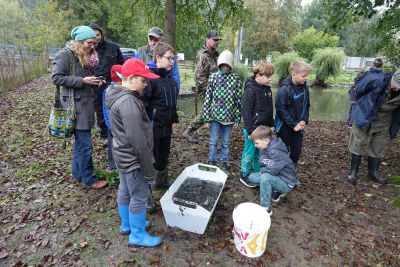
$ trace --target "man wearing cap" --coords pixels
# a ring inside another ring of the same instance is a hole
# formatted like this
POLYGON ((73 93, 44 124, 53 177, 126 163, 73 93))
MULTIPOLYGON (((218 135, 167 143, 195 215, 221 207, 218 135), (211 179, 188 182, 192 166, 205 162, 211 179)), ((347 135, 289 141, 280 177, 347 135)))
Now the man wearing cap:
POLYGON ((124 64, 124 59, 120 50, 119 46, 112 42, 107 40, 105 40, 103 31, 97 24, 92 23, 88 26, 91 27, 96 34, 97 45, 96 48, 99 60, 99 64, 95 69, 95 76, 100 77, 100 76, 104 77, 107 83, 101 86, 96 92, 96 101, 95 106, 97 123, 103 143, 103 145, 107 145, 107 130, 106 125, 104 120, 102 107, 104 90, 106 89, 111 82, 111 66, 118 64, 124 64))
MULTIPOLYGON (((204 97, 207 88, 207 84, 209 76, 213 73, 218 71, 217 61, 219 54, 216 49, 218 46, 221 39, 217 32, 214 30, 212 30, 207 33, 206 37, 205 44, 202 49, 198 52, 196 57, 195 76, 196 93, 200 96, 203 101, 204 97)), ((193 133, 204 124, 203 118, 203 114, 199 114, 184 132, 182 136, 192 143, 197 143, 197 140, 194 138, 193 133)))
POLYGON ((113 135, 113 154, 115 162, 119 172, 120 180, 118 192, 118 210, 121 221, 120 234, 129 234, 128 245, 137 246, 153 247, 162 243, 161 238, 150 236, 145 229, 148 224, 146 221, 146 207, 149 191, 149 182, 154 181, 156 174, 154 167, 154 158, 152 150, 153 146, 153 138, 152 127, 140 97, 147 84, 146 80, 159 78, 159 76, 151 73, 147 65, 142 61, 135 58, 131 58, 124 63, 121 69, 122 85, 117 85, 106 95, 106 104, 109 109, 112 135, 113 135))
POLYGON ((389 139, 395 137, 400 128, 400 68, 394 73, 370 74, 361 80, 355 87, 356 97, 356 103, 352 111, 353 125, 350 136, 349 145, 349 150, 351 153, 351 168, 350 173, 347 178, 350 183, 355 184, 357 180, 357 174, 363 153, 367 149, 368 159, 368 176, 373 180, 381 184, 386 184, 386 180, 379 175, 379 169, 381 161, 385 153, 385 146, 389 139))
MULTIPOLYGON (((144 46, 138 48, 135 57, 145 62, 146 64, 154 60, 153 57, 153 50, 155 46, 158 42, 162 41, 164 34, 162 30, 157 27, 153 27, 148 30, 148 44, 144 46)), ((171 74, 173 78, 177 84, 178 90, 180 89, 180 78, 177 60, 174 60, 171 74)))

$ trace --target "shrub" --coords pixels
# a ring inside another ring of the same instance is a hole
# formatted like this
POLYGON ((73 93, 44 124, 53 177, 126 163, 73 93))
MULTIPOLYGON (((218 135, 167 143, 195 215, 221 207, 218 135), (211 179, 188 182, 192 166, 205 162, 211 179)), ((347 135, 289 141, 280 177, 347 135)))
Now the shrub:
POLYGON ((336 35, 332 35, 322 32, 318 32, 312 27, 299 33, 293 38, 292 45, 293 49, 301 56, 310 60, 312 59, 314 54, 315 50, 319 48, 330 47, 338 47, 340 38, 336 35))
POLYGON ((277 75, 279 83, 280 84, 282 80, 286 78, 289 74, 289 68, 291 63, 296 60, 305 60, 300 57, 296 52, 289 52, 283 54, 276 59, 274 63, 275 69, 275 74, 277 75))
POLYGON ((315 51, 312 63, 313 66, 316 70, 316 79, 314 83, 316 85, 325 85, 324 81, 330 76, 336 77, 340 75, 341 71, 341 66, 345 58, 345 56, 343 52, 337 48, 329 48, 317 49, 315 51))
POLYGON ((246 65, 242 64, 238 64, 234 66, 232 71, 239 76, 242 82, 243 85, 244 83, 248 77, 249 77, 253 74, 251 72, 246 65))

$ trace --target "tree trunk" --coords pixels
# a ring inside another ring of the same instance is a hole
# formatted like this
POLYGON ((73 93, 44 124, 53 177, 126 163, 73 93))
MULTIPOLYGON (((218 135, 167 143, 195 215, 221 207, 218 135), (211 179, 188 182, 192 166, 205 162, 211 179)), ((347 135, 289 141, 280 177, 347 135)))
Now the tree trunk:
POLYGON ((176 0, 166 0, 165 3, 165 22, 164 26, 165 38, 168 43, 173 47, 175 48, 176 46, 176 0))

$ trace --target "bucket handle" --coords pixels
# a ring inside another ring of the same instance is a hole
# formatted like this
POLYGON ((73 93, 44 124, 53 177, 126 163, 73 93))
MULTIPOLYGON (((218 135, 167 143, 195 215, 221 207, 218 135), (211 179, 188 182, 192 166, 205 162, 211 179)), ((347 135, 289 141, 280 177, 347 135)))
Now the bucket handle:
POLYGON ((217 172, 217 168, 211 165, 202 164, 198 164, 198 169, 201 171, 209 172, 213 172, 213 173, 217 172))
POLYGON ((178 198, 172 197, 173 203, 177 205, 183 206, 188 208, 195 209, 197 208, 197 204, 194 202, 183 200, 178 198))

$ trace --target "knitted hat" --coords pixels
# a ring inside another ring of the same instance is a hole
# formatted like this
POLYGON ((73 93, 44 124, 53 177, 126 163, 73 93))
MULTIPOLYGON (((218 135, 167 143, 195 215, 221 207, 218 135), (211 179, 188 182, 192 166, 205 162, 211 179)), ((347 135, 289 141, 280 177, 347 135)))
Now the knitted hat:
POLYGON ((112 81, 117 82, 121 82, 122 80, 121 81, 122 74, 121 76, 122 65, 113 65, 111 69, 111 77, 112 81))
POLYGON ((131 75, 140 76, 142 76, 146 78, 155 79, 159 78, 159 76, 152 73, 150 71, 149 67, 142 61, 138 59, 134 58, 129 58, 122 66, 121 73, 122 77, 127 77, 131 75))
POLYGON ((395 87, 400 88, 400 69, 397 69, 395 73, 393 75, 391 81, 392 87, 395 87))
POLYGON ((96 36, 95 32, 90 27, 86 26, 76 26, 71 32, 71 37, 76 41, 81 41, 92 38, 95 38, 96 36))
POLYGON ((225 64, 233 68, 233 54, 228 50, 226 50, 222 52, 218 58, 218 63, 217 61, 218 67, 222 64, 225 64))

